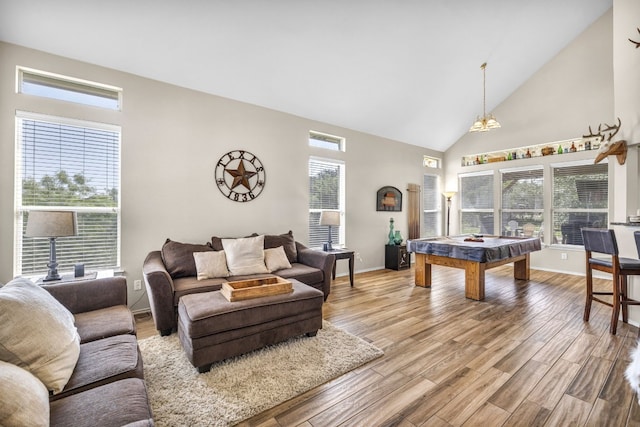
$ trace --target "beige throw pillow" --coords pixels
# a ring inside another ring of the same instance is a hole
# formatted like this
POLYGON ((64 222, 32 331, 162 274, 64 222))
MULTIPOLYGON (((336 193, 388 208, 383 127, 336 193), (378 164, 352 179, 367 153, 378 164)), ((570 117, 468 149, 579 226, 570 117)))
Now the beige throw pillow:
POLYGON ((292 267, 288 259, 283 246, 279 246, 279 247, 267 249, 264 249, 265 263, 269 272, 272 272, 292 267))
POLYGON ((226 256, 224 251, 210 251, 208 252, 194 252, 193 255, 194 256, 197 273, 197 280, 202 280, 211 278, 226 277, 230 276, 227 267, 226 256))
POLYGON ((49 426, 49 418, 50 412, 48 391, 39 379, 26 370, 7 362, 0 361, 0 425, 5 427, 42 426, 49 426))
POLYGON ((39 379, 47 388, 55 393, 60 392, 68 382, 78 360, 80 349, 80 340, 74 322, 74 316, 48 292, 27 279, 14 279, 0 289, 0 360, 25 368, 39 379))
POLYGON ((246 275, 264 273, 269 273, 264 261, 264 235, 254 237, 230 239, 222 239, 222 245, 226 255, 227 262, 227 266, 231 275, 246 275))

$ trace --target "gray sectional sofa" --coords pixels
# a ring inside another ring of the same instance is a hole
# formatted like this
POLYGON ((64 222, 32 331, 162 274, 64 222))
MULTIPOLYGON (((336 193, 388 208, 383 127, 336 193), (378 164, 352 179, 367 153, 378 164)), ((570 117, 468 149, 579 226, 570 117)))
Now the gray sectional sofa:
POLYGON ((127 305, 127 281, 123 276, 85 281, 65 282, 38 286, 24 279, 16 279, 0 289, 0 321, 9 322, 8 316, 16 320, 25 315, 16 328, 22 331, 21 339, 16 341, 6 328, 13 327, 4 322, 5 331, 0 338, 0 387, 13 387, 10 392, 6 390, 0 392, 0 425, 103 426, 154 426, 143 376, 142 358, 137 344, 135 321, 127 305), (41 367, 43 360, 51 358, 53 350, 57 352, 53 359, 64 362, 46 372, 41 367), (69 341, 68 345, 58 346, 58 341, 69 341), (34 304, 44 308, 34 310, 34 304), (68 327, 60 327, 66 322, 68 327))
MULTIPOLYGON (((332 272, 336 257, 329 253, 310 249, 295 240, 291 231, 280 235, 263 235, 263 250, 282 248, 291 267, 266 271, 261 273, 233 275, 233 268, 227 277, 214 277, 198 279, 199 274, 193 253, 225 251, 224 244, 235 239, 224 239, 214 236, 207 244, 192 244, 176 242, 167 239, 161 250, 149 252, 143 264, 143 273, 152 313, 156 328, 162 335, 167 335, 177 330, 178 305, 180 298, 185 295, 220 290, 224 282, 265 277, 276 275, 285 278, 292 278, 322 291, 325 301, 330 292, 332 272)), ((250 239, 261 235, 254 234, 238 239, 250 239)), ((227 261, 231 261, 231 257, 227 255, 227 261)))

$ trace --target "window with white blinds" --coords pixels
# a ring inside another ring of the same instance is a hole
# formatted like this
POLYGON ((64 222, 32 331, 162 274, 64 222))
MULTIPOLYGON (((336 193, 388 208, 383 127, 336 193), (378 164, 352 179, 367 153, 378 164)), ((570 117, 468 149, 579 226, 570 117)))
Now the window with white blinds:
POLYGON ((423 219, 422 236, 425 237, 437 236, 442 235, 441 230, 442 219, 441 204, 441 194, 439 190, 440 187, 438 175, 425 174, 423 180, 423 219))
POLYGON ((87 269, 113 268, 119 266, 120 226, 120 128, 116 126, 85 122, 27 113, 17 113, 16 188, 16 273, 24 275, 46 273, 49 254, 49 241, 45 238, 29 238, 24 235, 30 212, 36 210, 67 210, 77 212, 78 236, 58 238, 56 242, 59 271, 71 271, 74 263, 84 263, 87 269))
POLYGON ((543 220, 544 208, 543 203, 544 195, 543 188, 544 180, 542 167, 520 170, 502 171, 501 178, 502 203, 501 220, 501 234, 507 236, 532 237, 543 237, 543 220))
POLYGON ((310 247, 322 247, 324 243, 328 241, 328 226, 319 226, 320 213, 324 210, 339 210, 341 213, 341 225, 337 227, 335 226, 331 228, 332 235, 331 239, 334 245, 339 245, 344 244, 344 223, 344 187, 345 167, 343 163, 337 161, 312 158, 309 161, 309 213, 308 217, 309 225, 309 238, 308 242, 310 247))
POLYGON ((493 171, 488 173, 464 175, 460 175, 460 229, 462 234, 494 234, 494 201, 493 194, 494 178, 493 171))
POLYGON ((583 245, 581 230, 582 227, 603 228, 608 228, 608 164, 605 162, 596 164, 584 164, 552 166, 553 180, 553 206, 552 211, 554 244, 556 242, 571 245, 583 245))

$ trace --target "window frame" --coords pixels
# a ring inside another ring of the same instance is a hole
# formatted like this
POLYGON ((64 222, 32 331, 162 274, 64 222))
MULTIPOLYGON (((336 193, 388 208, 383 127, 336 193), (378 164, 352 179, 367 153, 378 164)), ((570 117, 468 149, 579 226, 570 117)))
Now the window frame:
MULTIPOLYGON (((13 245, 14 253, 14 276, 26 275, 31 276, 38 276, 47 271, 44 263, 41 270, 23 273, 23 232, 25 223, 24 218, 26 212, 38 210, 50 210, 75 211, 80 215, 90 213, 114 213, 116 217, 116 242, 115 255, 116 265, 101 266, 94 269, 99 270, 116 270, 120 268, 121 262, 121 255, 122 235, 121 228, 122 212, 121 208, 122 140, 122 128, 118 125, 89 121, 22 111, 15 111, 15 155, 14 164, 15 168, 14 179, 14 241, 13 245), (22 123, 26 120, 49 123, 56 125, 75 127, 117 133, 117 152, 114 156, 117 160, 117 197, 116 206, 83 206, 27 205, 23 204, 23 182, 25 175, 22 165, 23 161, 22 151, 23 137, 22 123)), ((62 264, 60 268, 66 268, 62 264)))
POLYGON ((346 240, 345 226, 346 210, 346 165, 344 161, 335 159, 314 156, 310 156, 308 162, 308 179, 311 180, 311 162, 315 162, 338 166, 338 176, 339 180, 338 209, 328 208, 324 209, 311 207, 311 193, 309 193, 308 220, 309 227, 307 236, 309 246, 315 248, 322 247, 322 243, 327 240, 325 239, 317 246, 311 227, 311 215, 320 213, 324 210, 337 210, 340 212, 341 224, 337 227, 338 242, 333 242, 334 247, 344 247, 346 240))
POLYGON ((423 178, 422 199, 421 197, 422 207, 421 236, 424 237, 432 237, 442 235, 443 225, 442 215, 443 211, 441 184, 441 178, 439 174, 431 173, 424 173, 423 178), (435 178, 435 184, 433 190, 433 194, 435 209, 427 209, 426 205, 427 203, 427 197, 426 178, 431 177, 435 178), (435 218, 435 235, 427 234, 428 230, 425 218, 426 214, 434 214, 435 218))
MULTIPOLYGON (((496 211, 495 204, 495 193, 496 177, 495 170, 491 169, 485 171, 460 174, 458 176, 459 200, 459 215, 458 226, 461 234, 470 234, 463 230, 463 215, 466 213, 476 213, 480 214, 485 213, 489 213, 493 215, 492 230, 495 230, 495 223, 496 219, 495 215, 496 211), (463 203, 465 198, 464 193, 464 187, 462 184, 462 179, 484 176, 488 176, 492 176, 492 192, 491 197, 486 198, 491 201, 491 207, 485 208, 465 208, 463 203)), ((480 234, 484 233, 481 223, 480 234)), ((490 231, 489 234, 494 234, 496 231, 490 231)))

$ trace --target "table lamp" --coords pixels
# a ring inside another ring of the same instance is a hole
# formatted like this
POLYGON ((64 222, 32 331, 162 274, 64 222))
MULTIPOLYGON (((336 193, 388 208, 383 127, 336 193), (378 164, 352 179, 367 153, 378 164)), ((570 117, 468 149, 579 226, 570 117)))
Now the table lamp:
POLYGON ((328 226, 328 240, 323 249, 326 251, 330 251, 333 250, 332 243, 332 226, 340 226, 340 211, 323 210, 320 216, 319 225, 324 226, 328 226))
POLYGON ((50 244, 50 253, 47 276, 43 280, 44 282, 60 280, 60 276, 57 270, 58 264, 56 258, 56 237, 62 237, 73 236, 77 234, 77 222, 76 213, 71 211, 30 211, 28 215, 27 225, 25 233, 25 237, 36 237, 34 238, 44 237, 49 238, 50 244))

